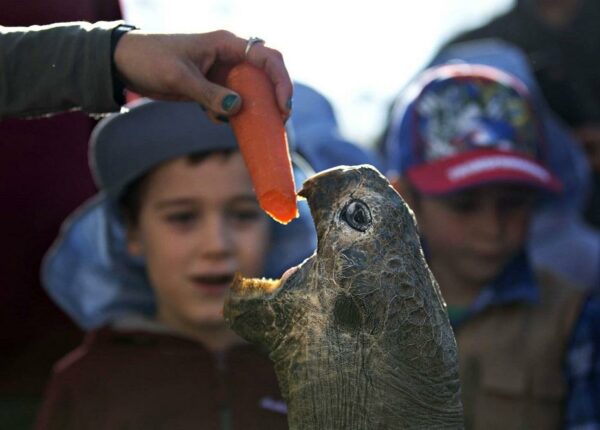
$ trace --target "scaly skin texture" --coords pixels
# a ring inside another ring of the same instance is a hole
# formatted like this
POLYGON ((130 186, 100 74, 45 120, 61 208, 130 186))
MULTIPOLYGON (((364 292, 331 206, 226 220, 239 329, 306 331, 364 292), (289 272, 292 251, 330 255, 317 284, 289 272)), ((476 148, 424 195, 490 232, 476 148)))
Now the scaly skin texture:
POLYGON ((456 345, 439 288, 426 263, 420 245, 413 213, 381 174, 371 166, 335 167, 307 180, 299 194, 307 198, 318 233, 318 248, 315 254, 277 284, 266 280, 236 280, 225 305, 225 318, 234 330, 249 341, 267 347, 274 363, 283 394, 288 404, 289 429, 349 430, 400 429, 454 429, 463 427, 456 345))

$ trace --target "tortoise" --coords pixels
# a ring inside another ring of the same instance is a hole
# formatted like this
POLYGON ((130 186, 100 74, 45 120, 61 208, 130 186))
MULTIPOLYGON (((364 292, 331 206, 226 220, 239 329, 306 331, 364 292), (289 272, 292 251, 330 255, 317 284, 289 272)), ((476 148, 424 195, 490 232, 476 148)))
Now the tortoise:
POLYGON ((318 236, 317 251, 298 266, 287 271, 280 280, 236 278, 225 301, 224 316, 230 327, 247 340, 266 348, 274 365, 282 392, 288 406, 288 422, 290 429, 430 429, 463 428, 456 343, 439 288, 425 261, 413 213, 383 175, 370 165, 340 166, 320 172, 306 181, 298 194, 308 200, 318 236))

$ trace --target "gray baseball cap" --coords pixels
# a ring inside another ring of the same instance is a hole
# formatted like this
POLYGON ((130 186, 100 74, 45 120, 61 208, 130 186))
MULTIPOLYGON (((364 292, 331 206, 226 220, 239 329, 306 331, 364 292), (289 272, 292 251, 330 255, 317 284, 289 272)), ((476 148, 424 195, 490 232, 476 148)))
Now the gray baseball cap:
POLYGON ((230 126, 226 124, 216 124, 210 120, 197 103, 191 102, 170 102, 144 99, 130 105, 125 111, 105 117, 95 128, 90 139, 89 162, 97 185, 111 200, 116 201, 131 182, 162 162, 192 153, 234 149, 238 148, 237 142, 230 126))

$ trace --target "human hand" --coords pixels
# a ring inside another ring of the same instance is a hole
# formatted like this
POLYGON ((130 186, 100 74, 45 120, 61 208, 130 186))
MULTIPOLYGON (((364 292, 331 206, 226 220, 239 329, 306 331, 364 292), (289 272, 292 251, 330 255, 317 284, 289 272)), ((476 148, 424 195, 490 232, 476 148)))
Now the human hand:
POLYGON ((600 124, 590 124, 578 127, 573 130, 576 137, 581 143, 587 155, 588 160, 593 170, 600 173, 600 124))
POLYGON ((114 55, 115 64, 120 75, 128 88, 142 95, 156 99, 186 101, 194 100, 203 106, 211 117, 228 116, 234 114, 240 109, 242 101, 234 91, 210 81, 205 76, 215 66, 232 65, 245 60, 265 71, 274 84, 278 106, 285 120, 290 114, 292 90, 292 83, 285 67, 282 55, 276 50, 266 47, 262 44, 255 44, 245 55, 247 40, 223 30, 199 34, 167 34, 145 33, 136 29, 125 34, 118 43, 114 55))

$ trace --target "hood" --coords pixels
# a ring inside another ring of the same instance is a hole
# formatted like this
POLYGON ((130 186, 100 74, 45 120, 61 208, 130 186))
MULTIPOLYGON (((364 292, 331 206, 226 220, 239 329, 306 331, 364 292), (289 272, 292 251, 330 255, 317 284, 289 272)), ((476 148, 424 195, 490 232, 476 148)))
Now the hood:
POLYGON ((557 207, 583 209, 590 189, 590 168, 587 162, 585 155, 576 141, 571 137, 565 124, 550 110, 545 101, 526 57, 519 48, 500 40, 488 39, 477 41, 460 43, 450 46, 433 59, 429 66, 460 62, 474 64, 481 64, 495 67, 515 76, 525 84, 531 95, 533 105, 540 118, 546 142, 546 161, 549 169, 557 175, 563 184, 565 190, 562 194, 548 197, 546 204, 557 207))
MULTIPOLYGON (((156 309, 155 298, 147 278, 143 259, 133 257, 127 252, 125 230, 116 207, 106 195, 101 193, 92 198, 78 209, 64 222, 58 237, 46 255, 42 267, 42 284, 52 300, 84 330, 90 330, 130 316, 153 316, 156 309)), ((266 259, 265 277, 279 278, 287 268, 299 263, 314 252, 316 245, 316 234, 308 206, 306 201, 298 201, 300 216, 285 226, 270 220, 272 231, 271 246, 266 259)), ((309 175, 296 165, 293 173, 297 184, 302 184, 309 175)))

